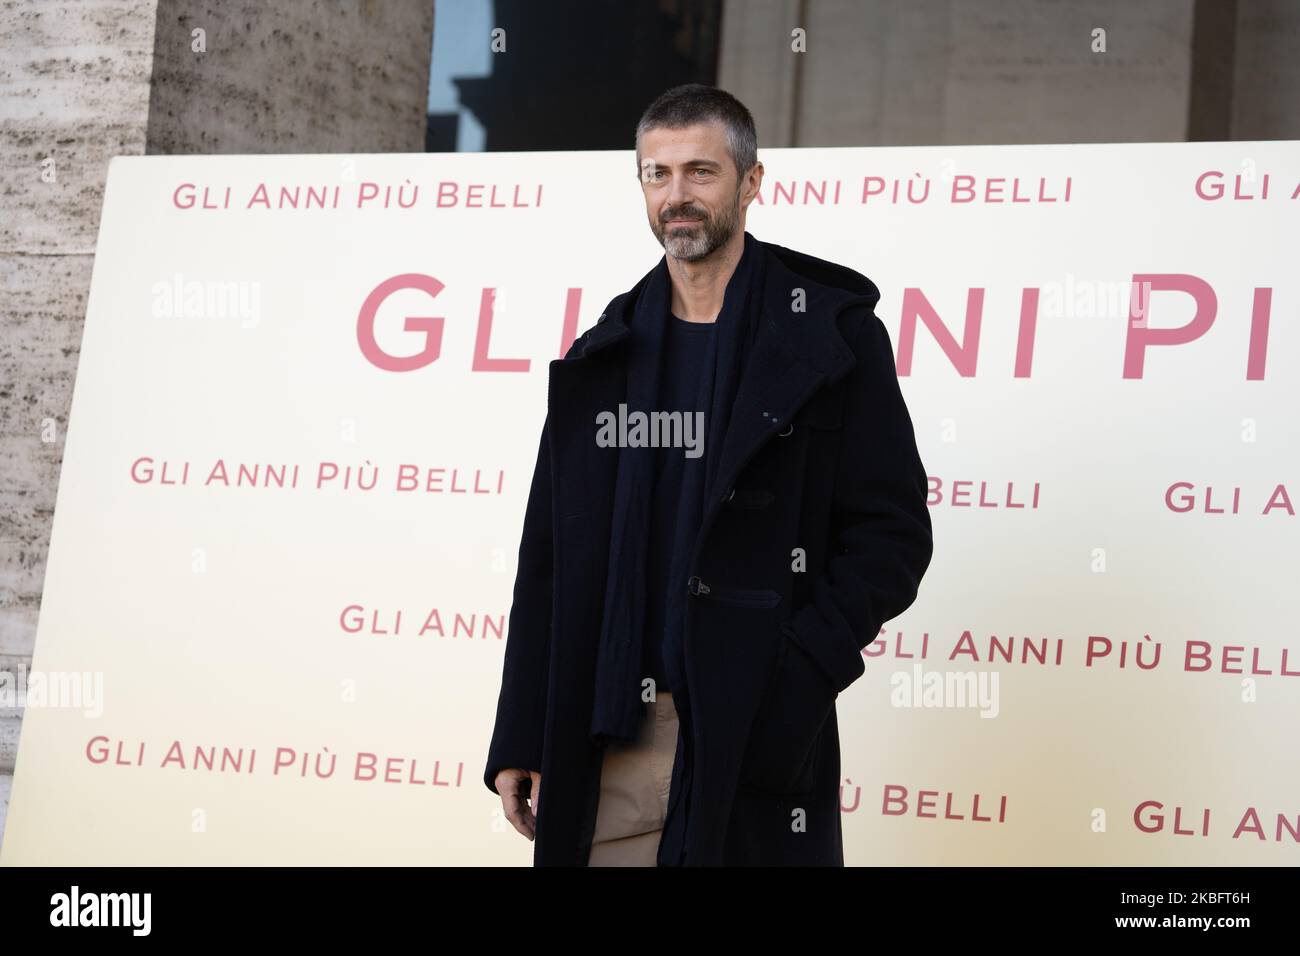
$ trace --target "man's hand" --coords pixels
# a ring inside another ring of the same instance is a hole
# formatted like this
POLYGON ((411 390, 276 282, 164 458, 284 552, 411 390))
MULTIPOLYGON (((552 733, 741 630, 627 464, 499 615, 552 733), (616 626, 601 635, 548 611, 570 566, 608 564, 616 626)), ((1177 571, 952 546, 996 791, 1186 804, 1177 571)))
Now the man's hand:
POLYGON ((501 795, 502 804, 506 817, 516 830, 531 840, 535 839, 537 814, 539 809, 541 777, 540 772, 517 769, 503 769, 497 775, 494 782, 497 792, 501 795), (524 794, 524 786, 531 781, 531 794, 527 799, 524 794))

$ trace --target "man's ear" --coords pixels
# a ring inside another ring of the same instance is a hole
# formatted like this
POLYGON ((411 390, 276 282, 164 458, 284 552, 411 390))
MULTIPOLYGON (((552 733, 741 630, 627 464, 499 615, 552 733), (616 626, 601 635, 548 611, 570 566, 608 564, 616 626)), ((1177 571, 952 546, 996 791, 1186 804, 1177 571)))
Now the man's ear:
POLYGON ((746 202, 746 205, 756 197, 760 189, 764 171, 763 164, 759 160, 746 176, 745 180, 747 189, 752 178, 753 182, 752 185, 753 193, 746 202))

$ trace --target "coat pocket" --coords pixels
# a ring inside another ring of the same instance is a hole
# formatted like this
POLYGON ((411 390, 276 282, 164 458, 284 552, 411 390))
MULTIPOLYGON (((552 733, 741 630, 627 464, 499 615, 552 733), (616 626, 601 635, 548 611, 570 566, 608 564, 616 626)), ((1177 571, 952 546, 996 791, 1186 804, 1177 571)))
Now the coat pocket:
POLYGON ((813 396, 795 417, 806 427, 814 431, 839 431, 842 427, 843 397, 839 383, 838 385, 823 389, 813 396))
POLYGON ((838 696, 829 681, 809 655, 783 630, 776 669, 750 731, 739 781, 743 787, 773 794, 803 794, 812 790, 817 752, 822 730, 838 696))

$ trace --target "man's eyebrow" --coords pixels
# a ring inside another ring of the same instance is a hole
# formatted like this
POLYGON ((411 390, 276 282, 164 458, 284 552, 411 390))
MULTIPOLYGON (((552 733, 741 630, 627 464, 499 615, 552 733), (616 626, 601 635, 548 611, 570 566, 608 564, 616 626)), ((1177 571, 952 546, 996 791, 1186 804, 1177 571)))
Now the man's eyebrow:
MULTIPOLYGON (((687 167, 704 167, 716 170, 722 169, 721 164, 711 160, 702 158, 684 161, 681 165, 687 167)), ((651 158, 647 158, 643 160, 642 165, 654 168, 672 168, 670 164, 659 162, 651 158)))

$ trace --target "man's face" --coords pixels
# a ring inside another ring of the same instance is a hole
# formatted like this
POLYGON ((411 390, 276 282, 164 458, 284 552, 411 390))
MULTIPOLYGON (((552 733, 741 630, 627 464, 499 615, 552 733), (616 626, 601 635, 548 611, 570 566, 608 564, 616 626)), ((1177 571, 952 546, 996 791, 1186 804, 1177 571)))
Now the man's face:
POLYGON ((697 261, 706 257, 725 244, 742 226, 742 209, 753 198, 743 187, 726 144, 725 126, 719 121, 674 129, 652 129, 643 134, 641 144, 640 179, 646 202, 650 228, 669 256, 686 261, 697 261))

